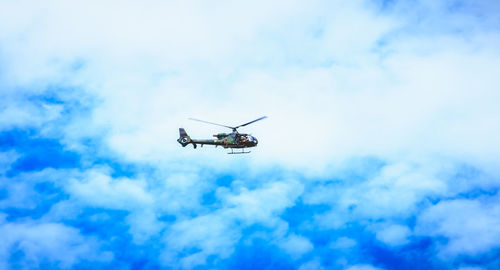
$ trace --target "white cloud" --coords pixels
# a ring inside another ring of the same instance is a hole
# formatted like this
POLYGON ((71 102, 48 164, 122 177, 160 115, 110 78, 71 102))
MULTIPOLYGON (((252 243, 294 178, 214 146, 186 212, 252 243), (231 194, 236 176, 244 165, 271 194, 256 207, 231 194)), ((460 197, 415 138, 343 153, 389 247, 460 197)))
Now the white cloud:
POLYGON ((39 223, 35 222, 15 223, 11 223, 3 221, 0 225, 0 230, 3 240, 0 246, 0 267, 4 269, 9 269, 9 255, 17 251, 22 251, 24 256, 21 262, 22 268, 37 268, 46 260, 57 265, 63 269, 68 269, 82 260, 102 262, 106 262, 113 259, 113 253, 100 251, 100 243, 94 239, 82 236, 77 229, 57 223, 39 223))
POLYGON ((138 244, 142 244, 153 236, 157 236, 166 226, 163 222, 158 221, 157 216, 153 209, 146 208, 142 211, 136 211, 127 216, 126 221, 130 226, 130 232, 134 238, 134 242, 138 244))
POLYGON ((9 170, 11 166, 21 155, 15 151, 13 150, 9 150, 11 151, 0 152, 0 173, 4 173, 8 170, 9 170))
POLYGON ((314 259, 312 260, 307 262, 301 265, 300 264, 299 270, 321 270, 325 268, 321 265, 321 263, 318 259, 314 259))
POLYGON ((44 102, 40 102, 25 100, 24 91, 20 91, 22 96, 18 98, 19 93, 8 93, 8 89, 5 93, 0 93, 0 97, 3 101, 0 105, 0 130, 7 130, 15 128, 43 128, 43 125, 60 117, 62 113, 63 107, 58 104, 49 104, 44 102))
MULTIPOLYGON (((303 200, 306 204, 326 204, 332 206, 332 210, 315 217, 316 225, 327 228, 340 228, 348 222, 384 218, 407 218, 417 214, 419 209, 418 204, 428 196, 444 196, 456 194, 460 189, 454 190, 448 186, 455 184, 447 181, 455 181, 447 176, 450 171, 454 171, 454 167, 443 162, 439 162, 434 166, 431 161, 425 160, 421 162, 396 162, 392 164, 387 164, 374 174, 361 181, 353 181, 349 178, 341 179, 337 182, 324 183, 316 186, 304 193, 303 200)), ((467 183, 467 188, 474 184, 467 183)))
MULTIPOLYGON (((498 92, 494 70, 498 70, 498 35, 490 30, 468 29, 463 33, 469 40, 453 34, 454 26, 462 27, 472 20, 478 27, 483 23, 458 10, 459 19, 451 25, 443 24, 450 16, 447 5, 416 4, 398 3, 392 12, 383 13, 364 1, 298 3, 280 2, 230 3, 207 5, 201 2, 187 4, 150 2, 137 8, 133 2, 125 2, 118 7, 96 2, 71 4, 54 1, 41 6, 4 3, 2 40, 6 41, 5 65, 9 66, 8 82, 15 85, 30 84, 40 79, 81 86, 84 92, 94 94, 99 101, 93 109, 91 119, 82 119, 89 132, 103 136, 108 147, 126 159, 136 161, 194 160, 207 164, 211 162, 235 165, 225 157, 206 150, 188 151, 175 143, 177 127, 185 126, 198 137, 208 136, 218 129, 187 122, 186 117, 193 116, 230 124, 244 122, 266 113, 270 118, 247 129, 260 137, 260 145, 248 162, 259 166, 272 163, 313 171, 326 170, 330 163, 357 155, 371 154, 395 159, 404 154, 433 155, 438 152, 481 164, 496 162, 495 140, 500 130, 496 121, 498 92), (415 36, 404 32, 424 11, 432 11, 432 28, 424 21, 415 36), (83 62, 83 68, 76 72, 61 72, 78 60, 83 62), (439 24, 442 34, 425 36, 439 24), (11 18, 20 9, 31 16, 11 18), (47 67, 56 67, 54 72, 47 72, 47 67)), ((68 128, 69 144, 80 138, 68 128)), ((467 3, 468 7, 483 11, 479 5, 467 3)))
POLYGON ((202 195, 209 192, 214 188, 212 183, 213 179, 209 179, 209 175, 203 178, 202 172, 189 170, 185 171, 180 170, 175 172, 166 172, 156 175, 148 176, 151 193, 155 200, 155 207, 163 212, 182 215, 186 211, 200 210, 202 201, 202 195))
POLYGON ((421 235, 426 235, 434 237, 441 236, 445 237, 448 241, 437 246, 440 254, 443 258, 447 258, 462 255, 475 255, 483 253, 499 247, 500 239, 500 207, 498 203, 499 198, 497 196, 493 198, 480 198, 479 200, 459 199, 446 201, 442 201, 435 205, 427 209, 419 216, 415 232, 421 235))
POLYGON ((235 244, 242 238, 242 230, 252 225, 257 224, 265 226, 271 229, 270 234, 256 235, 256 237, 263 237, 268 240, 281 239, 278 245, 294 256, 298 257, 312 248, 312 244, 305 238, 293 235, 287 238, 282 238, 289 228, 278 216, 286 209, 293 204, 295 199, 302 192, 302 187, 292 180, 285 182, 270 182, 257 189, 249 190, 244 187, 238 188, 238 183, 233 183, 234 191, 226 188, 218 188, 216 196, 222 201, 222 206, 208 214, 203 214, 193 218, 185 218, 175 222, 165 233, 164 238, 166 247, 162 255, 163 265, 180 265, 184 268, 191 268, 205 263, 208 256, 216 255, 220 258, 227 258, 233 253, 235 244), (188 252, 184 255, 185 250, 194 252, 188 252))
POLYGON ((350 238, 346 237, 341 237, 339 238, 330 244, 330 248, 337 249, 349 249, 354 247, 357 246, 357 242, 354 240, 350 238))
MULTIPOLYGON (((201 205, 202 196, 213 188, 213 179, 200 177, 196 170, 179 173, 158 171, 151 174, 139 174, 134 178, 111 178, 111 169, 105 167, 97 167, 83 172, 46 170, 40 173, 27 174, 22 176, 32 181, 24 183, 26 187, 32 187, 31 183, 39 180, 50 181, 67 191, 70 197, 55 204, 41 219, 45 222, 57 222, 77 219, 85 207, 96 207, 106 209, 127 210, 128 214, 124 220, 135 244, 142 245, 155 236, 164 239, 165 247, 162 253, 162 263, 166 265, 183 265, 186 269, 205 263, 208 256, 215 255, 221 258, 226 258, 232 254, 235 244, 239 241, 243 229, 254 224, 259 224, 270 228, 270 234, 261 236, 267 239, 281 239, 287 233, 288 225, 278 217, 288 207, 292 206, 303 191, 303 186, 295 180, 287 180, 259 183, 252 189, 247 188, 247 183, 237 180, 233 182, 231 189, 219 188, 214 195, 219 203, 217 211, 201 205), (174 222, 164 222, 159 219, 165 215, 175 216, 174 222), (183 255, 186 250, 190 251, 183 255)), ((287 243, 302 243, 302 253, 307 246, 302 238, 293 237, 282 244, 295 256, 299 256, 297 250, 293 251, 287 243)), ((104 213, 95 219, 110 219, 104 213)), ((15 192, 19 195, 29 195, 25 192, 15 192)))
POLYGON ((166 247, 163 252, 162 257, 163 263, 167 265, 179 265, 185 268, 192 268, 197 265, 204 264, 207 257, 211 255, 216 255, 222 258, 226 258, 232 254, 235 245, 241 237, 241 233, 230 218, 221 215, 213 214, 201 216, 188 220, 177 222, 168 231, 165 236, 166 247), (178 256, 182 251, 197 249, 200 251, 184 256, 178 256))
POLYGON ((88 172, 84 179, 78 180, 73 178, 67 186, 68 193, 73 196, 73 198, 80 200, 86 205, 116 209, 129 210, 150 205, 153 203, 153 199, 150 194, 146 191, 146 184, 144 180, 134 179, 128 179, 124 178, 120 179, 114 179, 97 169, 88 172))
POLYGON ((24 172, 14 176, 9 177, 5 176, 1 176, 0 187, 5 191, 5 197, 0 200, 0 209, 16 208, 25 209, 30 209, 32 210, 43 204, 45 199, 43 195, 38 192, 36 186, 40 184, 49 184, 49 189, 58 187, 61 179, 65 176, 73 175, 75 171, 69 170, 57 170, 50 168, 48 168, 41 171, 28 172, 24 172))
POLYGON ((295 259, 297 259, 301 257, 305 254, 311 251, 314 247, 312 243, 306 238, 302 236, 293 234, 292 234, 280 241, 279 246, 295 259))
POLYGON ((226 207, 227 214, 248 224, 259 223, 266 225, 276 223, 279 214, 287 208, 295 204, 295 199, 302 193, 303 187, 295 181, 272 182, 268 184, 264 184, 260 189, 249 190, 243 187, 233 195, 232 192, 226 195, 225 192, 220 194, 226 207))
POLYGON ((376 231, 376 238, 380 241, 390 246, 399 246, 407 244, 409 241, 408 237, 412 234, 410 230, 407 226, 397 225, 390 225, 382 228, 376 231))

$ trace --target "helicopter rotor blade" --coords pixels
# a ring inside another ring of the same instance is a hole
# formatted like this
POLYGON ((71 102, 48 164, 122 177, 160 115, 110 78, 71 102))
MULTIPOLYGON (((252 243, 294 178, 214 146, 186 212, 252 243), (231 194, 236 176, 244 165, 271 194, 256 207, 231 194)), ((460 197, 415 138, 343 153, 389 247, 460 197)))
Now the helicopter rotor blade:
POLYGON ((190 120, 201 122, 215 125, 224 127, 229 128, 234 130, 235 128, 236 127, 232 127, 228 126, 215 123, 202 120, 191 118, 187 118, 190 120))
POLYGON ((257 119, 244 124, 238 126, 234 128, 234 129, 245 126, 250 124, 264 119, 268 117, 266 116, 262 116, 264 117, 261 117, 257 119))

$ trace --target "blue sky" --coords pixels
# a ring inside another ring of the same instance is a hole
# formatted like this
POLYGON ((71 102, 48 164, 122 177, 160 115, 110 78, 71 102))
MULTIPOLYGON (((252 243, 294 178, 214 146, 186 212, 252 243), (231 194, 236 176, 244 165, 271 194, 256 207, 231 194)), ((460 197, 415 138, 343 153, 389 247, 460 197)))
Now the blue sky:
POLYGON ((265 1, 235 2, 171 1, 74 2, 52 1, 0 1, 0 243, 0 269, 448 269, 500 269, 500 143, 500 86, 497 75, 500 68, 500 5, 495 1, 450 0, 436 1, 265 1), (206 138, 225 129, 188 121, 189 116, 234 126, 264 115, 269 118, 241 129, 259 138, 259 146, 247 155, 227 155, 222 148, 182 148, 176 141, 181 126, 194 138, 206 138))

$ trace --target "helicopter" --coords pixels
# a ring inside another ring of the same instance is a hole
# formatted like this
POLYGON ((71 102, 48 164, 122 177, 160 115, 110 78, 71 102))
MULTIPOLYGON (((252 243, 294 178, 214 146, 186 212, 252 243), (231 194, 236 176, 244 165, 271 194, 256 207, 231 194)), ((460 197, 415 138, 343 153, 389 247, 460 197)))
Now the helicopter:
POLYGON ((224 148, 229 148, 232 150, 227 154, 245 154, 251 152, 244 149, 257 146, 258 142, 256 138, 249 134, 239 133, 237 129, 239 128, 267 118, 267 116, 262 116, 262 117, 241 125, 234 127, 219 124, 192 118, 188 118, 191 120, 210 124, 224 127, 232 129, 232 133, 222 133, 214 134, 215 139, 199 140, 191 139, 183 128, 179 128, 179 132, 180 136, 177 141, 184 147, 189 144, 192 144, 195 150, 197 148, 197 144, 201 144, 201 147, 206 144, 209 145, 221 146, 224 148), (234 152, 233 148, 234 149, 243 149, 240 151, 234 152))

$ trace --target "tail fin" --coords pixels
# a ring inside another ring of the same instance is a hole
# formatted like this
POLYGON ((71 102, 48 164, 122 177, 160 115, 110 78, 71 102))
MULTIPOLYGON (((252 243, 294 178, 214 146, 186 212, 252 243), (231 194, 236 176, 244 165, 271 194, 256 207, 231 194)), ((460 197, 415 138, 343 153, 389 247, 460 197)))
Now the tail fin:
POLYGON ((185 130, 183 128, 179 128, 179 132, 180 136, 178 140, 177 141, 184 147, 190 143, 192 143, 195 149, 197 146, 191 139, 187 134, 185 130))

